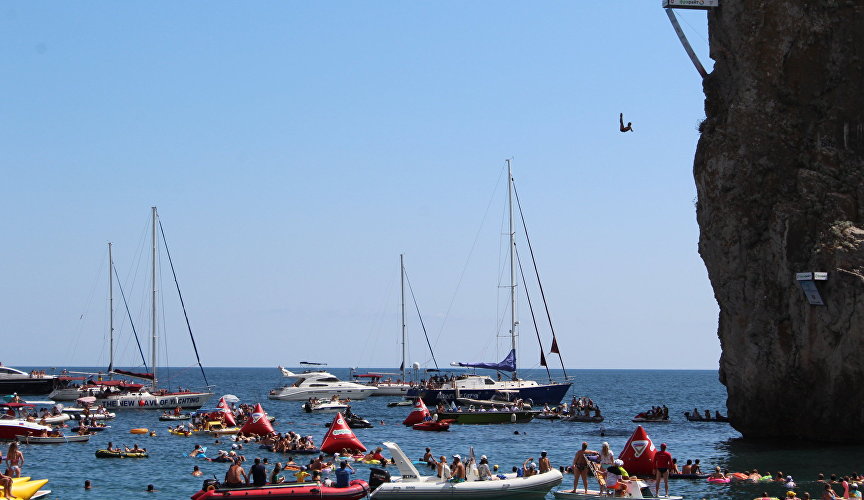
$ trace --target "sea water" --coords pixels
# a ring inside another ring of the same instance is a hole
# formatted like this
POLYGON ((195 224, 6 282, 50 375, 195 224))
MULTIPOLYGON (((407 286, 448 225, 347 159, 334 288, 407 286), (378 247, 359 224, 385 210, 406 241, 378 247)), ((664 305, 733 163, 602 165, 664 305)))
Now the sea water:
MULTIPOLYGON (((373 423, 375 428, 354 430, 366 447, 380 446, 382 441, 396 441, 410 457, 420 458, 428 445, 435 456, 460 454, 464 457, 472 445, 478 458, 482 453, 506 472, 531 457, 538 459, 541 451, 547 451, 553 466, 568 465, 584 440, 596 451, 605 440, 618 454, 638 424, 630 422, 637 413, 665 404, 669 409, 671 423, 642 423, 656 446, 665 441, 681 466, 689 459, 701 459, 703 471, 711 471, 716 465, 736 472, 756 468, 763 473, 781 471, 796 478, 798 492, 808 491, 818 499, 822 490, 815 480, 817 472, 845 474, 863 470, 858 446, 818 446, 793 440, 761 442, 745 441, 728 423, 688 422, 682 413, 695 409, 725 412, 726 394, 716 371, 616 370, 567 370, 573 384, 566 402, 574 395, 590 397, 599 404, 606 419, 602 424, 538 420, 523 424, 479 425, 454 425, 449 432, 422 432, 400 425, 411 408, 385 406, 396 397, 373 397, 352 403, 352 411, 373 423)), ((200 489, 203 479, 215 477, 222 480, 229 465, 187 457, 196 443, 208 448, 207 456, 215 456, 218 449, 230 450, 230 441, 200 436, 182 437, 169 434, 166 429, 177 422, 159 422, 159 410, 122 410, 110 424, 112 428, 92 436, 90 442, 53 445, 21 445, 25 458, 24 475, 50 479, 51 497, 65 500, 130 498, 169 499, 187 498, 200 489), (151 453, 148 459, 96 459, 94 452, 105 447, 109 440, 116 446, 139 444, 151 453), (142 426, 156 431, 157 436, 131 435, 128 430, 142 426), (195 464, 204 472, 203 478, 190 475, 195 464), (84 479, 92 481, 93 490, 83 490, 84 479), (158 492, 146 493, 147 484, 153 484, 158 492)), ((215 394, 209 406, 215 406, 220 395, 235 394, 244 403, 261 403, 270 416, 276 416, 275 430, 312 436, 319 445, 334 414, 305 414, 301 402, 267 400, 268 391, 287 382, 275 368, 212 368, 205 371, 215 394)), ((751 499, 765 492, 782 498, 786 490, 780 483, 714 485, 702 480, 672 480, 669 493, 695 499, 751 499)), ((160 378, 171 375, 171 388, 203 386, 199 370, 186 368, 160 372, 160 378)), ((272 453, 253 444, 245 445, 246 471, 255 457, 268 458, 271 465, 286 460, 287 455, 272 453)), ((546 379, 546 370, 529 370, 519 373, 523 378, 546 379)), ((369 466, 355 465, 358 478, 368 479, 369 466)), ((335 376, 348 380, 348 369, 328 368, 335 376)), ((563 486, 572 487, 573 476, 566 473, 563 486)), ((790 402, 788 412, 807 402, 790 402)), ((294 458, 299 464, 309 460, 308 455, 294 458)), ((562 379, 560 370, 552 372, 553 378, 562 379)), ((45 367, 26 367, 25 371, 45 367)), ((588 483, 596 489, 593 478, 588 483)))

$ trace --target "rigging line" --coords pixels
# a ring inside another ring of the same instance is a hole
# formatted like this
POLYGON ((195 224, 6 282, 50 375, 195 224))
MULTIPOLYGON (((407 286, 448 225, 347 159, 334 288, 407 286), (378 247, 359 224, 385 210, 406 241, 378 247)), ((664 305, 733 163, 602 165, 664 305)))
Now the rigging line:
MULTIPOLYGON (((545 296, 545 292, 540 279, 539 272, 534 254, 532 245, 528 234, 527 227, 516 187, 514 179, 513 186, 513 190, 519 212, 525 238, 529 251, 535 274, 545 310, 547 318, 552 334, 554 344, 557 346, 557 341, 547 301, 545 296)), ((557 352, 561 365, 565 380, 568 379, 559 347, 557 352)))
POLYGON ((676 14, 676 18, 677 17, 685 22, 684 23, 688 25, 695 34, 707 44, 710 42, 703 37, 702 37, 700 32, 686 20, 686 18, 676 14))
POLYGON ((176 274, 170 254, 160 218, 159 223, 159 227, 166 253, 180 300, 184 316, 196 356, 197 362, 205 382, 205 385, 209 387, 205 372, 201 363, 199 354, 195 340, 191 330, 191 326, 180 289, 176 274))
POLYGON ((114 275, 117 280, 118 289, 120 290, 121 296, 123 300, 125 309, 130 322, 138 348, 140 354, 145 368, 145 372, 149 371, 144 353, 133 321, 129 309, 127 300, 121 284, 120 283, 119 276, 117 272, 116 267, 112 266, 114 275))
POLYGON ((516 255, 517 262, 522 280, 526 298, 537 338, 541 351, 541 358, 544 362, 544 367, 547 372, 547 376, 550 382, 552 382, 551 372, 548 367, 548 363, 545 363, 545 356, 536 317, 534 313, 533 304, 529 295, 527 285, 518 249, 513 248, 516 255))
POLYGON ((480 233, 484 225, 495 195, 501 182, 502 175, 506 169, 502 169, 501 173, 491 195, 485 211, 471 247, 468 257, 458 279, 456 289, 452 296, 437 336, 435 346, 439 342, 441 334, 443 333, 445 327, 460 287, 464 278, 468 265, 479 240, 480 233))
POLYGON ((408 285, 416 311, 428 345, 432 359, 435 365, 436 369, 440 369, 434 354, 431 343, 430 343, 426 328, 420 312, 418 304, 411 285, 411 284, 406 271, 405 275, 405 279, 408 285))

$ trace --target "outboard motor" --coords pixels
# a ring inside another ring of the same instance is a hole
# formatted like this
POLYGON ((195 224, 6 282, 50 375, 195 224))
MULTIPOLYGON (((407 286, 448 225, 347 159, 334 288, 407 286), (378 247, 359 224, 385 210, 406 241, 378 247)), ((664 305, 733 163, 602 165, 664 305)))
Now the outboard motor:
POLYGON ((378 468, 370 468, 370 475, 368 483, 371 491, 373 491, 382 484, 386 483, 391 481, 391 477, 390 473, 386 470, 378 468))
POLYGON ((202 487, 202 491, 207 491, 209 486, 213 486, 217 489, 221 488, 221 484, 218 480, 214 478, 215 479, 204 479, 202 487))

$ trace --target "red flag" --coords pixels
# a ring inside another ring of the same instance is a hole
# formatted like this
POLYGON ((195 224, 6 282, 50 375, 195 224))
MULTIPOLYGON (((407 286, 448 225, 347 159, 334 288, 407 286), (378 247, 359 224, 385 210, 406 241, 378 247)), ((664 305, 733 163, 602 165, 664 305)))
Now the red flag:
POLYGON ((557 342, 557 338, 553 335, 553 340, 551 348, 550 353, 553 353, 560 354, 560 353, 557 342))
POLYGON ((545 356, 541 348, 540 357, 540 365, 543 366, 548 366, 546 361, 545 356))

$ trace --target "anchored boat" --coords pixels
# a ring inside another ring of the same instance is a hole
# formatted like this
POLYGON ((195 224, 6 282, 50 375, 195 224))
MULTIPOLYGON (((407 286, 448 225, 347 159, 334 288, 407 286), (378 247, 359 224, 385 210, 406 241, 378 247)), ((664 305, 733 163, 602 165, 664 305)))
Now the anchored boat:
POLYGON ((401 477, 391 481, 370 485, 373 489, 370 498, 376 499, 406 500, 447 498, 454 500, 471 500, 513 498, 533 498, 542 499, 554 487, 563 481, 563 475, 556 469, 529 477, 518 477, 514 474, 508 474, 502 479, 479 481, 468 481, 456 483, 443 480, 436 476, 422 476, 397 444, 392 442, 383 442, 384 446, 390 451, 399 471, 401 477))

